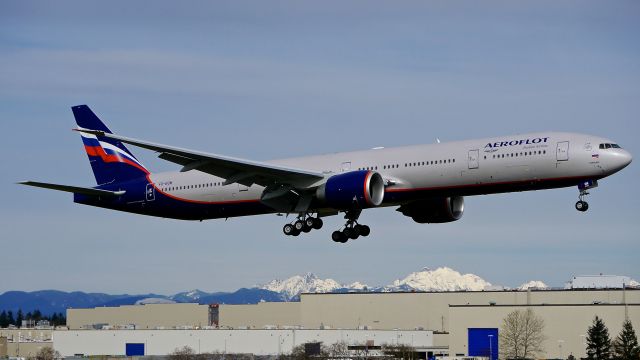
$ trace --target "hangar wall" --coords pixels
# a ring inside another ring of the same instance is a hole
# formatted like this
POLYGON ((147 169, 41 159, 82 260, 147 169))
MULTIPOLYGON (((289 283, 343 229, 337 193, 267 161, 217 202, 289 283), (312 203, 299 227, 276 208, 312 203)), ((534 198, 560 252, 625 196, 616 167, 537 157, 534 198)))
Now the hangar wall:
POLYGON ((130 305, 114 307, 101 307, 85 309, 67 309, 67 325, 69 329, 87 329, 92 328, 96 324, 106 324, 112 327, 135 325, 135 329, 150 329, 165 328, 169 329, 183 326, 188 327, 204 327, 209 325, 209 306, 190 303, 181 303, 177 304, 160 304, 130 305))
POLYGON ((596 315, 602 318, 609 331, 610 336, 614 338, 618 335, 627 314, 637 332, 640 327, 640 302, 626 306, 622 304, 595 304, 579 305, 563 304, 553 305, 549 304, 541 305, 521 305, 517 306, 505 305, 451 305, 450 314, 451 329, 449 337, 449 347, 450 355, 468 355, 468 328, 500 328, 506 315, 515 310, 524 310, 530 308, 545 321, 544 335, 547 337, 543 344, 544 350, 543 358, 549 358, 566 359, 571 353, 578 359, 586 357, 585 348, 585 337, 588 327, 592 325, 593 320, 596 315))
POLYGON ((376 329, 404 329, 409 330, 419 328, 443 332, 448 332, 450 328, 449 305, 488 305, 492 303, 500 305, 553 304, 590 304, 597 303, 620 304, 624 302, 631 303, 640 303, 640 289, 623 291, 619 289, 609 290, 559 290, 452 292, 408 293, 357 293, 335 294, 302 294, 300 303, 280 303, 276 305, 265 303, 254 305, 220 305, 220 328, 262 328, 267 325, 279 327, 298 326, 305 328, 334 328, 355 329, 359 328, 376 329))

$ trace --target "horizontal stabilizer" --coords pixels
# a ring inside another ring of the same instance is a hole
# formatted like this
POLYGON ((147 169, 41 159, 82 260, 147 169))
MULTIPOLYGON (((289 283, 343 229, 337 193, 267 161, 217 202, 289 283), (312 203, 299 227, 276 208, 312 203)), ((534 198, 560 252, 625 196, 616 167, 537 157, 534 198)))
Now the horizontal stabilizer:
POLYGON ((17 182, 19 184, 43 188, 61 191, 74 193, 92 196, 100 196, 115 197, 123 195, 125 192, 124 190, 118 191, 113 191, 82 187, 63 185, 48 183, 29 181, 17 182))

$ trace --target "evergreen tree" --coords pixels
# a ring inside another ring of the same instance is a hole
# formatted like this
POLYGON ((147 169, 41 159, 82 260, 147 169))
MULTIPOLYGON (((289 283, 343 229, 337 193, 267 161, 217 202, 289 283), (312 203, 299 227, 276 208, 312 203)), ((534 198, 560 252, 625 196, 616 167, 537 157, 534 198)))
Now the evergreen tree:
POLYGON ((35 309, 37 310, 34 310, 32 316, 32 320, 36 321, 36 322, 43 319, 43 316, 40 310, 39 309, 35 309))
POLYGON ((623 323, 623 328, 618 336, 613 343, 613 357, 617 360, 636 360, 640 359, 640 347, 634 330, 632 324, 628 319, 623 323))
POLYGON ((7 314, 8 320, 9 325, 15 325, 15 320, 13 314, 13 313, 10 309, 7 314))
POLYGON ((9 325, 6 311, 3 310, 0 314, 0 328, 5 328, 9 325))
POLYGON ((603 321, 597 315, 594 319, 593 324, 588 328, 587 337, 587 358, 590 360, 609 360, 611 357, 611 342, 608 330, 603 321))
POLYGON ((18 311, 16 317, 15 324, 17 327, 21 327, 22 326, 22 322, 24 319, 23 313, 21 309, 18 309, 18 311))

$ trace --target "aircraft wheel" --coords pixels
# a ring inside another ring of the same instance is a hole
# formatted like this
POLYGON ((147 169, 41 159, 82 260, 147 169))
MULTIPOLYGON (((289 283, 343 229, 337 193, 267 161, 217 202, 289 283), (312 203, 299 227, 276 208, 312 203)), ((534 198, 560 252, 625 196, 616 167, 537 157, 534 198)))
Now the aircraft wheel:
POLYGON ((304 230, 302 229, 306 226, 305 225, 304 221, 300 220, 298 220, 294 223, 294 228, 299 232, 304 230))
POLYGON ((307 225, 305 221, 305 224, 303 225, 302 232, 306 233, 310 232, 313 228, 312 227, 307 225))
POLYGON ((312 217, 308 217, 304 220, 306 227, 310 228, 314 228, 314 218, 312 217))
POLYGON ((583 212, 587 211, 588 209, 588 203, 584 201, 580 200, 581 201, 576 202, 575 206, 576 210, 583 212))
POLYGON ((290 236, 291 234, 292 236, 295 231, 294 226, 291 224, 286 224, 285 226, 284 224, 283 230, 284 234, 290 236))
POLYGON ((370 227, 366 225, 358 225, 359 231, 361 236, 365 237, 369 235, 370 233, 370 227))
POLYGON ((332 239, 334 242, 338 242, 343 243, 347 241, 347 239, 343 232, 339 231, 334 231, 332 234, 332 239))
POLYGON ((355 240, 356 239, 360 236, 360 232, 358 228, 356 227, 354 227, 350 228, 348 227, 344 229, 343 232, 347 238, 355 240))
POLYGON ((321 229, 323 225, 323 220, 320 218, 313 218, 313 228, 317 230, 321 229))

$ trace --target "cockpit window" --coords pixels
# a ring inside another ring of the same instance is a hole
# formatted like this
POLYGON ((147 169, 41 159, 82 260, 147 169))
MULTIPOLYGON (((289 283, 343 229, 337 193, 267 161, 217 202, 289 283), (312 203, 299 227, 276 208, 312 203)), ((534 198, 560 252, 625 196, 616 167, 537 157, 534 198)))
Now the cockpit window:
POLYGON ((606 143, 603 143, 599 144, 599 149, 604 149, 617 148, 621 148, 618 144, 606 143))

